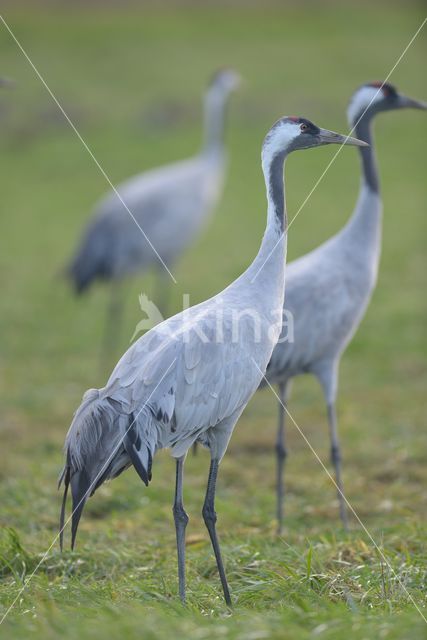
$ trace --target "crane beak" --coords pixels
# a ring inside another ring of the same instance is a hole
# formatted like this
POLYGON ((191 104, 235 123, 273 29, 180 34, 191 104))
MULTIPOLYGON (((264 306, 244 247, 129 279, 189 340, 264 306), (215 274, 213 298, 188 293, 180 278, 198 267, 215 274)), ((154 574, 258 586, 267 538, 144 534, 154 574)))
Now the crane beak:
POLYGON ((350 145, 354 146, 365 147, 370 146, 365 142, 360 140, 346 135, 339 134, 335 132, 328 130, 324 129, 320 129, 319 137, 321 145, 331 144, 350 145))
POLYGON ((427 103, 425 102, 416 100, 403 95, 399 95, 398 102, 400 108, 410 108, 422 110, 427 110, 427 103))

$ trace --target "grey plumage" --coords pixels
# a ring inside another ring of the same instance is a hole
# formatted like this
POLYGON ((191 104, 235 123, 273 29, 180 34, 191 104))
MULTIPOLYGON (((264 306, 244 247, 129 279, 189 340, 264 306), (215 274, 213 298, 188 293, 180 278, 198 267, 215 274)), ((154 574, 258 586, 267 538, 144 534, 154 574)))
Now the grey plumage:
MULTIPOLYGON (((268 210, 266 231, 258 254, 248 269, 222 292, 210 299, 164 321, 137 340, 120 359, 104 388, 87 392, 73 420, 65 442, 66 461, 62 477, 65 482, 64 497, 70 483, 73 502, 72 545, 85 501, 104 480, 115 477, 132 464, 146 485, 151 478, 151 464, 157 450, 168 447, 177 461, 177 479, 174 514, 177 536, 180 596, 185 598, 184 557, 184 537, 187 520, 182 501, 182 471, 186 453, 196 439, 209 448, 211 464, 203 514, 212 541, 226 601, 231 602, 215 528, 214 494, 218 467, 225 452, 234 427, 248 401, 258 387, 282 328, 277 320, 283 305, 286 239, 286 224, 283 181, 283 164, 288 151, 329 143, 331 134, 310 124, 310 129, 301 120, 284 118, 270 132, 263 145, 262 163, 267 189, 268 210), (278 164, 281 170, 281 181, 277 179, 278 164), (254 314, 257 320, 256 332, 253 323, 254 314)), ((345 139, 335 134, 334 143, 345 139)), ((359 143, 350 139, 347 144, 359 143)))
MULTIPOLYGON (((331 438, 331 456, 335 469, 342 523, 347 527, 347 516, 342 492, 341 459, 335 410, 340 357, 357 329, 366 310, 376 283, 380 255, 382 206, 379 190, 379 182, 371 130, 372 117, 383 111, 409 107, 426 108, 424 104, 401 95, 390 85, 363 85, 353 96, 348 109, 349 122, 358 137, 371 145, 360 149, 362 165, 362 179, 359 197, 355 210, 349 221, 339 233, 313 251, 289 264, 287 268, 285 312, 293 315, 294 341, 285 340, 288 326, 284 327, 267 369, 266 378, 270 384, 278 384, 281 397, 287 402, 289 381, 297 375, 309 373, 317 377, 322 387, 327 406, 331 438)), ((279 532, 282 526, 283 470, 286 453, 284 430, 285 412, 280 407, 277 445, 278 469, 278 501, 277 508, 279 532)), ((261 386, 267 385, 265 379, 261 386)))
POLYGON ((81 293, 96 280, 120 280, 129 274, 154 267, 164 270, 162 262, 171 267, 184 250, 189 246, 200 231, 221 195, 226 161, 223 140, 225 110, 229 96, 238 83, 238 76, 233 70, 222 70, 215 75, 207 90, 205 98, 205 141, 201 152, 190 159, 139 174, 119 185, 116 190, 132 214, 133 219, 115 192, 109 193, 96 208, 94 216, 84 233, 79 246, 69 265, 68 272, 77 292, 81 293))

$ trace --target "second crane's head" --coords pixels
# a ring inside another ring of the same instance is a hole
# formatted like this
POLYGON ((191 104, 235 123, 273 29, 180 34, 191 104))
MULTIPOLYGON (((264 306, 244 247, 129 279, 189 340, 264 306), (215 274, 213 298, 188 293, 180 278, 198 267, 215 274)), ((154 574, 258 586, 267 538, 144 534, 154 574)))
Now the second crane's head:
POLYGON ((237 89, 241 83, 241 77, 233 68, 221 68, 214 73, 208 85, 208 93, 215 95, 220 95, 227 96, 237 89))
POLYGON ((265 137, 262 150, 262 155, 263 165, 271 163, 277 158, 282 158, 292 151, 333 144, 360 146, 367 146, 365 143, 357 139, 328 130, 319 127, 306 118, 293 116, 289 116, 282 118, 275 123, 265 137))
POLYGON ((359 121, 365 118, 370 118, 380 112, 408 108, 423 109, 427 109, 427 103, 410 98, 402 94, 392 85, 388 83, 376 82, 363 85, 357 89, 351 98, 347 113, 349 122, 352 126, 356 125, 359 121))

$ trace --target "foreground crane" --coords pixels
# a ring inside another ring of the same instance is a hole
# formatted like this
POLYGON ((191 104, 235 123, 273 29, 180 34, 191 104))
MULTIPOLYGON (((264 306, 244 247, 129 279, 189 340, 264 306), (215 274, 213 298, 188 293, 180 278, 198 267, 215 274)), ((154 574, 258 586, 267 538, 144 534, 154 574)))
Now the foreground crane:
POLYGON ((215 74, 207 89, 205 97, 205 122, 204 142, 201 152, 190 159, 139 174, 118 186, 117 193, 113 191, 106 196, 97 207, 93 218, 85 230, 81 241, 67 271, 77 293, 83 293, 96 279, 112 281, 112 293, 105 339, 107 347, 117 333, 117 326, 121 308, 119 285, 123 278, 136 272, 155 268, 158 273, 160 286, 155 300, 165 313, 167 285, 172 278, 168 271, 200 232, 222 193, 226 161, 224 137, 225 111, 230 95, 238 87, 239 75, 231 69, 223 69, 215 74))
POLYGON ((116 477, 132 464, 146 486, 151 481, 153 456, 159 449, 168 447, 176 461, 176 486, 173 510, 177 539, 179 588, 180 598, 185 600, 185 531, 188 520, 183 503, 183 467, 188 448, 197 440, 209 449, 211 461, 203 515, 211 540, 226 602, 230 606, 231 601, 216 531, 214 501, 218 468, 236 423, 248 401, 259 385, 281 330, 280 316, 284 300, 285 260, 287 233, 283 172, 284 159, 291 151, 329 144, 364 144, 356 140, 322 129, 303 118, 285 117, 278 121, 267 134, 262 147, 262 165, 267 191, 267 226, 258 254, 247 270, 223 291, 214 297, 164 321, 138 339, 121 358, 104 388, 90 390, 86 393, 70 427, 65 443, 66 461, 61 477, 65 486, 60 522, 60 541, 62 545, 67 490, 70 484, 73 502, 71 543, 73 548, 79 521, 86 501, 105 480, 116 477))
POLYGON ((292 343, 285 339, 288 328, 284 326, 279 342, 274 351, 261 386, 277 384, 279 392, 279 415, 276 447, 277 459, 277 508, 278 532, 282 530, 284 494, 283 476, 286 456, 285 435, 285 414, 290 380, 297 375, 311 373, 319 380, 326 401, 331 443, 331 458, 335 471, 341 521, 346 529, 348 524, 341 469, 341 455, 337 429, 336 404, 339 362, 342 354, 361 322, 376 284, 381 245, 381 228, 382 206, 371 126, 373 117, 382 112, 404 108, 427 109, 426 104, 401 95, 389 84, 374 83, 361 86, 353 95, 348 108, 348 120, 357 137, 370 144, 361 148, 362 178, 359 196, 354 213, 344 228, 336 235, 313 251, 289 264, 287 268, 285 313, 292 314, 294 327, 292 343))

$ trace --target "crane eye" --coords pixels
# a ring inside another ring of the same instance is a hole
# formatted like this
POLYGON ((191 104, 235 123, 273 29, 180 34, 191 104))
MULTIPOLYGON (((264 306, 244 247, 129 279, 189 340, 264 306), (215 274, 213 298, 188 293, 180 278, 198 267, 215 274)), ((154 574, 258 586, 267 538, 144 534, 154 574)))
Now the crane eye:
POLYGON ((300 130, 303 131, 307 131, 308 129, 308 125, 303 123, 300 126, 300 130))

